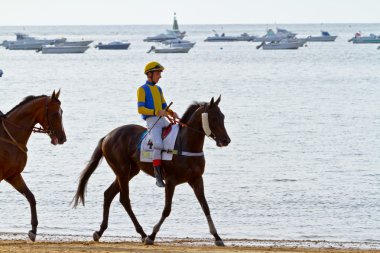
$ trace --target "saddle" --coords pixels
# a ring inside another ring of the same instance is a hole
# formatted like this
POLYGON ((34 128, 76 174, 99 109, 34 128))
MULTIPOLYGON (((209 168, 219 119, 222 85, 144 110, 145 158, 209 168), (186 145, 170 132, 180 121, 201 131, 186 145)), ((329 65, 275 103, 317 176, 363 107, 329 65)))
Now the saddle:
MULTIPOLYGON (((162 135, 164 150, 162 153, 162 160, 172 160, 173 154, 172 152, 167 152, 174 149, 175 142, 179 131, 179 125, 173 125, 171 124, 167 127, 163 128, 162 135)), ((143 133, 142 138, 144 138, 141 143, 140 150, 140 161, 143 162, 152 162, 153 160, 153 148, 154 150, 151 134, 146 132, 143 133)))

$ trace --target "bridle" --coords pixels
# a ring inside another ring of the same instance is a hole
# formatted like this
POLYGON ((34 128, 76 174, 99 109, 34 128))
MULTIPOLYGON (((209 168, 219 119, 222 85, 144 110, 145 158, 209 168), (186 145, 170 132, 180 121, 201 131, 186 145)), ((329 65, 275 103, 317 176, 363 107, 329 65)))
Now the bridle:
POLYGON ((52 125, 51 121, 49 117, 49 103, 50 102, 46 101, 45 106, 45 118, 47 121, 47 126, 46 128, 40 127, 36 127, 34 126, 32 130, 34 134, 35 133, 44 133, 50 136, 55 134, 56 132, 52 125))
MULTIPOLYGON (((0 140, 13 144, 19 148, 19 149, 25 153, 27 153, 28 150, 26 146, 25 147, 21 146, 13 136, 8 129, 5 124, 6 123, 10 124, 20 129, 22 129, 26 131, 30 131, 31 130, 24 127, 10 121, 5 117, 1 118, 0 119, 0 120, 5 131, 11 140, 11 141, 8 140, 0 137, 0 140)), ((51 121, 49 117, 49 97, 46 101, 45 106, 45 119, 47 122, 47 126, 44 128, 41 124, 41 127, 37 127, 33 126, 32 131, 34 133, 44 133, 50 136, 56 133, 55 129, 52 126, 51 121)))
POLYGON ((199 130, 184 123, 182 121, 180 118, 166 117, 172 125, 173 124, 178 124, 182 127, 185 127, 193 131, 203 134, 209 138, 215 141, 216 141, 216 137, 214 133, 208 127, 208 131, 207 129, 205 129, 204 125, 207 124, 208 126, 208 114, 206 110, 206 105, 203 113, 202 114, 202 130, 199 130), (207 123, 203 122, 207 119, 207 123))

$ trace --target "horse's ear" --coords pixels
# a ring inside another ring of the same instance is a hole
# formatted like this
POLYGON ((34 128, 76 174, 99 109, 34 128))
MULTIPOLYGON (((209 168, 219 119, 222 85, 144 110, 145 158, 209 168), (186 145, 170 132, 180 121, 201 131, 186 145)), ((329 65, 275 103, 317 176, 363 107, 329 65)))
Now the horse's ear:
POLYGON ((54 90, 51 96, 51 97, 53 100, 56 96, 55 90, 54 90))
POLYGON ((55 97, 57 99, 58 99, 61 91, 60 88, 55 97))
POLYGON ((215 102, 216 106, 217 104, 218 106, 221 99, 221 94, 215 102))
POLYGON ((213 96, 209 104, 210 107, 213 106, 214 102, 214 98, 213 96))

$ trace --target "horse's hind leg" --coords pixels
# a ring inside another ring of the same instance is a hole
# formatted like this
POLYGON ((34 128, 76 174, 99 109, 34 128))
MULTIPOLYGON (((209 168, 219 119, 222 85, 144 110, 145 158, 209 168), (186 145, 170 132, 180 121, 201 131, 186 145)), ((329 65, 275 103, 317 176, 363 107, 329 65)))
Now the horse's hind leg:
POLYGON ((175 189, 175 183, 169 179, 166 180, 165 191, 165 205, 160 221, 154 226, 152 234, 149 235, 145 240, 145 244, 149 245, 153 245, 156 235, 160 229, 161 226, 165 220, 170 214, 171 211, 172 201, 175 189))
POLYGON ((138 221, 132 209, 129 196, 129 182, 139 171, 136 165, 132 162, 128 160, 124 160, 123 165, 123 167, 113 167, 113 169, 115 173, 116 174, 120 192, 120 201, 124 208, 127 212, 131 219, 135 227, 137 234, 138 232, 141 236, 143 242, 147 236, 138 221))
POLYGON ((114 198, 119 192, 119 186, 117 180, 115 180, 104 193, 104 197, 103 216, 103 220, 100 227, 100 230, 94 232, 93 237, 94 241, 99 241, 99 240, 104 232, 107 228, 108 226, 108 222, 110 206, 114 198))
POLYGON ((223 240, 222 240, 218 234, 212 219, 211 216, 207 201, 205 197, 204 190, 203 178, 201 177, 196 180, 190 183, 191 186, 202 208, 207 220, 209 227, 210 233, 214 236, 215 240, 215 245, 220 246, 224 246, 223 240))
POLYGON ((20 173, 17 175, 12 177, 5 180, 9 183, 19 192, 26 197, 30 205, 31 209, 31 220, 32 230, 29 231, 28 235, 30 239, 34 242, 36 237, 37 231, 38 221, 37 216, 36 205, 36 201, 34 196, 27 186, 22 177, 20 173))

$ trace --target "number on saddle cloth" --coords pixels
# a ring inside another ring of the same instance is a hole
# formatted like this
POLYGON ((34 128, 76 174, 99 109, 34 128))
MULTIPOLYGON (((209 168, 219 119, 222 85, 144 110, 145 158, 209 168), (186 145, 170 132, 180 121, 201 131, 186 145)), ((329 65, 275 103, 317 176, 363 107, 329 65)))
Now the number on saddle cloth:
MULTIPOLYGON (((152 162, 153 158, 153 150, 154 148, 151 135, 150 133, 144 132, 141 138, 143 138, 139 147, 140 151, 140 161, 143 162, 152 162)), ((179 128, 179 126, 170 124, 167 128, 163 128, 162 135, 164 147, 165 150, 172 150, 174 149, 175 141, 178 134, 179 128)), ((162 160, 172 160, 173 153, 171 152, 166 152, 164 151, 162 154, 162 160)))

